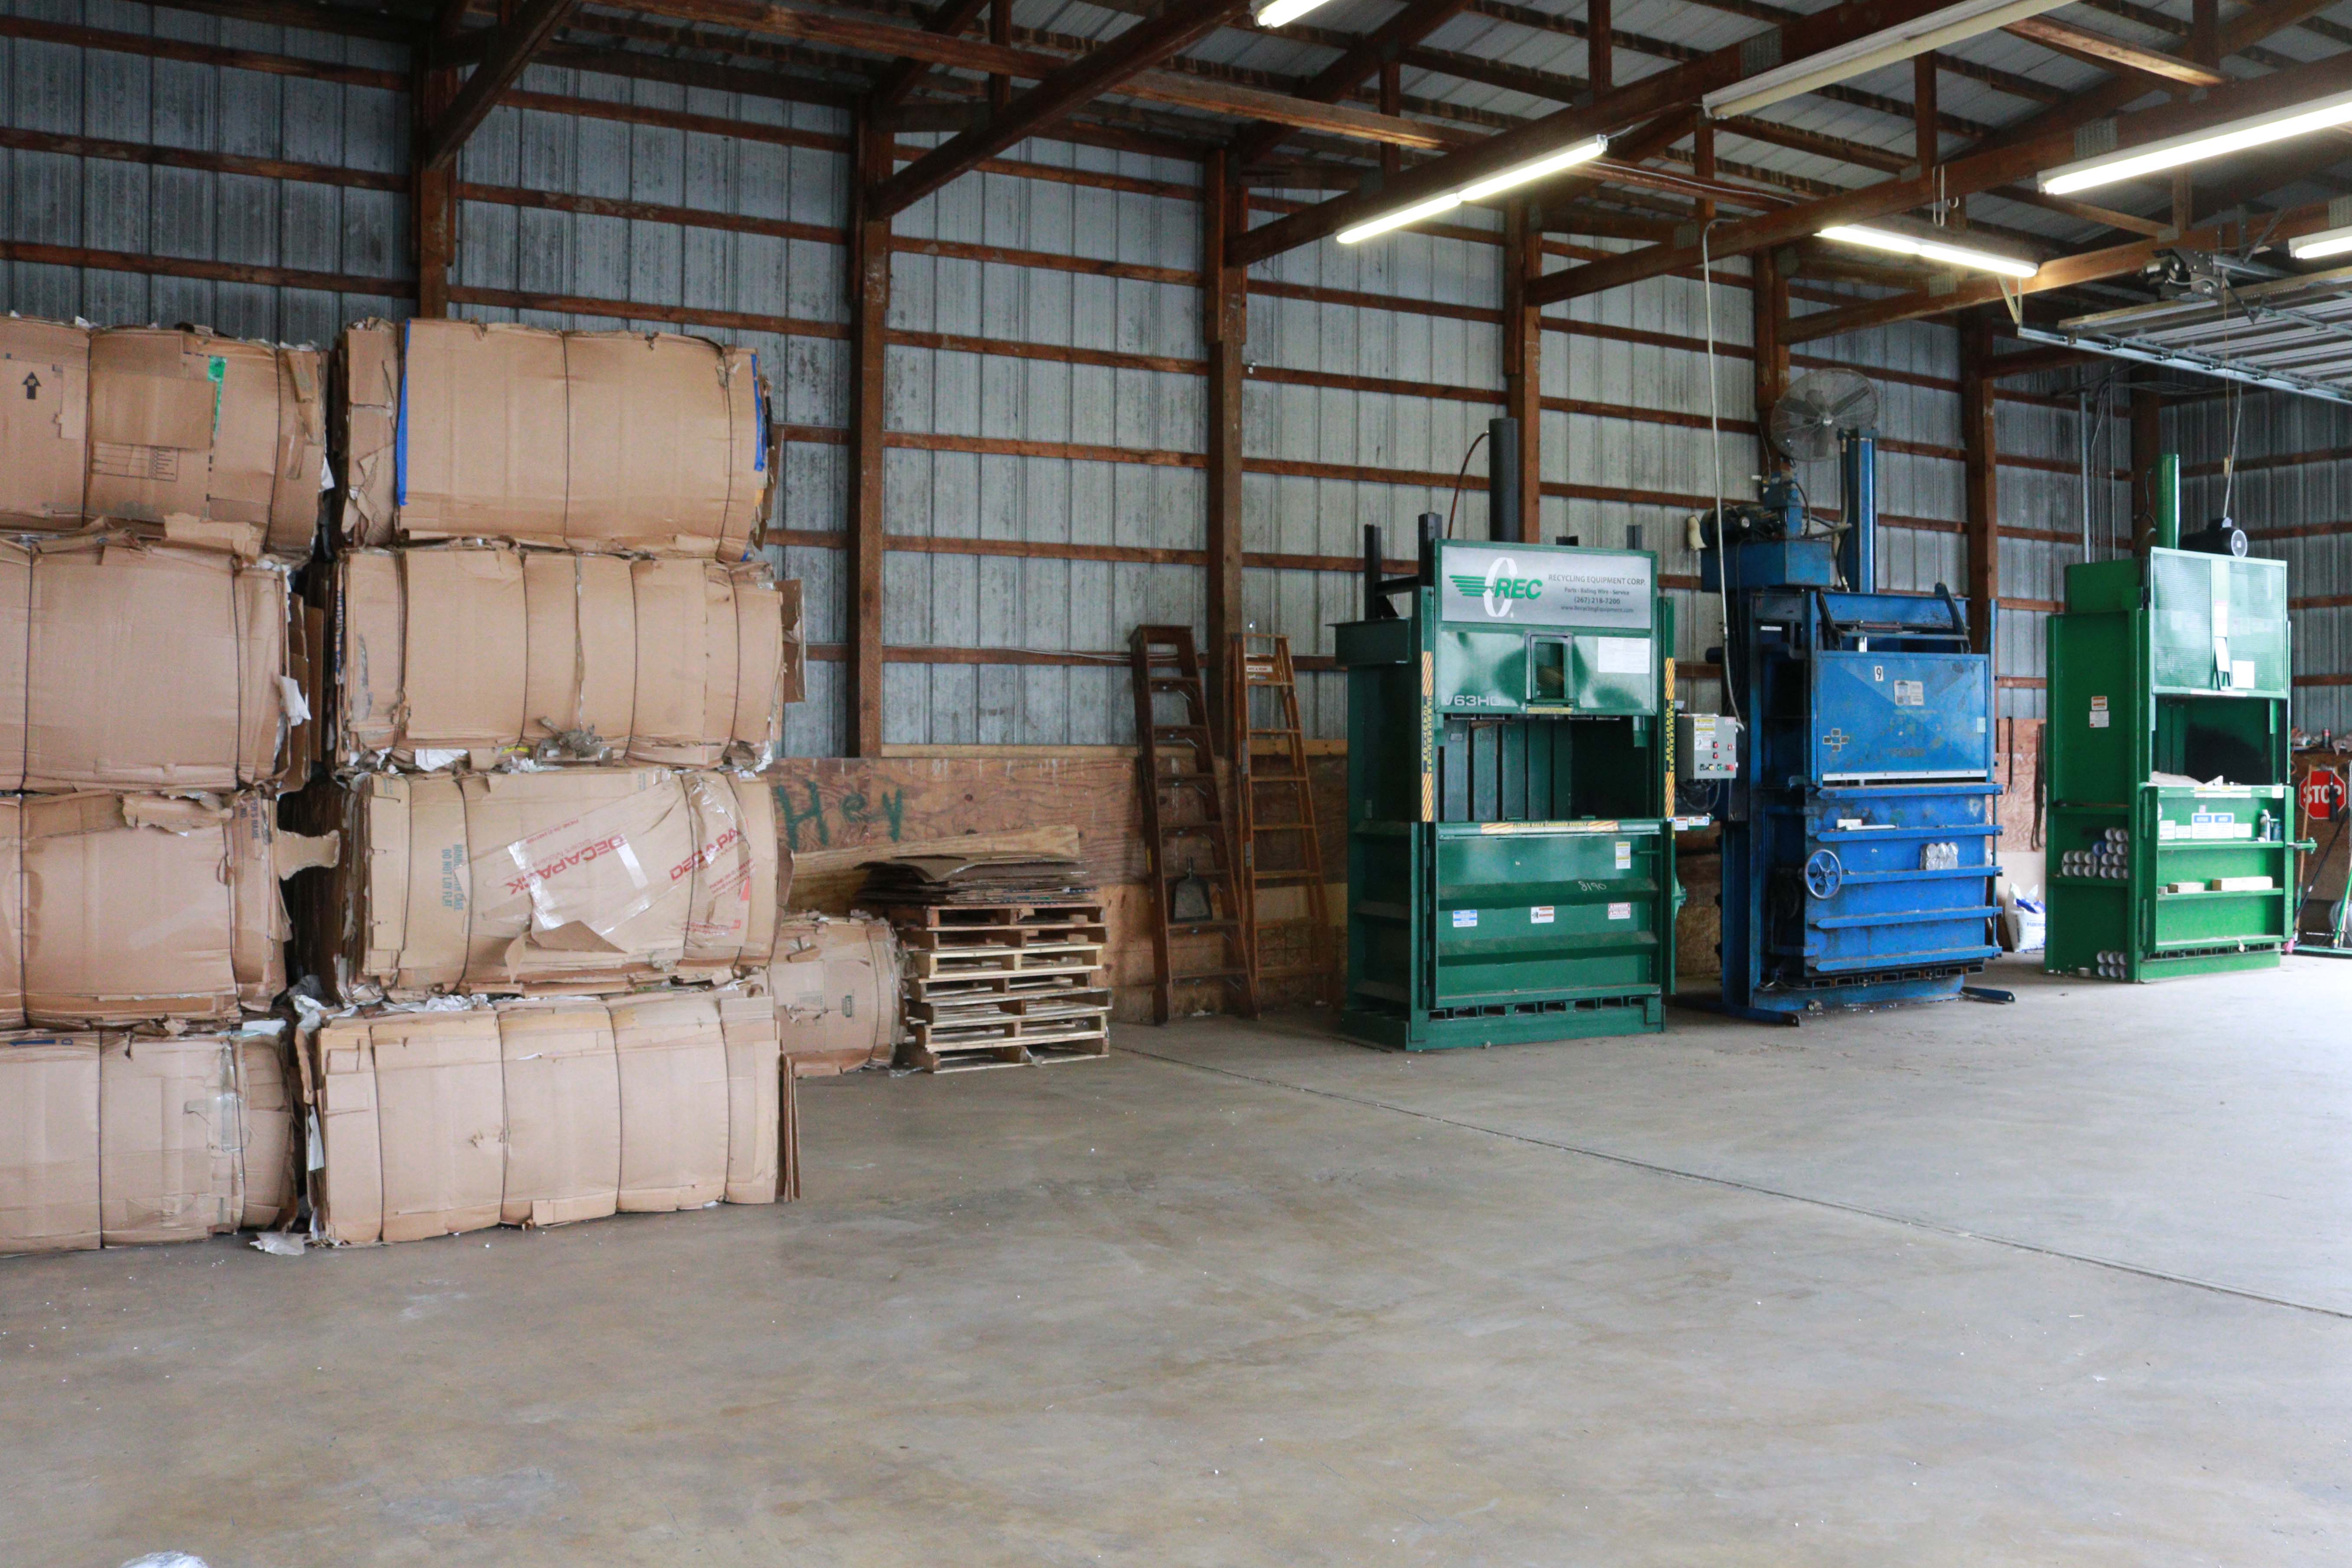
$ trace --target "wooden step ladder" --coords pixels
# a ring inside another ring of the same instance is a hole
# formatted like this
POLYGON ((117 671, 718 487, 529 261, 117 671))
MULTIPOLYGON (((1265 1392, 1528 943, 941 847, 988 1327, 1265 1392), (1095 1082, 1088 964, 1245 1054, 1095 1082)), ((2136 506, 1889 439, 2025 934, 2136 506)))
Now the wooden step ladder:
POLYGON ((1286 635, 1243 633, 1232 638, 1229 663, 1229 748, 1235 807, 1235 836, 1243 858, 1240 883, 1244 941, 1255 987, 1271 981, 1312 979, 1316 999, 1329 1002, 1333 991, 1328 900, 1292 653, 1286 635), (1269 889, 1302 889, 1303 899, 1283 899, 1303 911, 1263 919, 1260 909, 1269 889))
POLYGON ((1164 1024, 1171 1015, 1173 988, 1188 983, 1216 982, 1223 986, 1235 1012, 1255 1017, 1258 1006, 1243 927, 1234 858, 1221 795, 1198 651, 1190 626, 1142 624, 1131 633, 1130 648, 1145 845, 1154 910, 1154 1022, 1164 1024), (1171 960, 1172 942, 1206 935, 1218 937, 1220 956, 1209 969, 1178 970, 1171 960), (1187 878, 1198 879, 1207 890, 1207 913, 1200 918, 1178 918, 1174 900, 1187 878))

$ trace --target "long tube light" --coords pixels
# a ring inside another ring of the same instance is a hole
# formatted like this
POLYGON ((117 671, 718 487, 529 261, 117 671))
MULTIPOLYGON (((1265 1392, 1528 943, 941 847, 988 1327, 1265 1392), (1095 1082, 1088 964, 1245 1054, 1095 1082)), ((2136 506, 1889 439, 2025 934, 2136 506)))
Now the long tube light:
POLYGON ((1935 261, 2017 279, 2032 278, 2039 270, 2039 262, 2021 253, 1980 241, 1977 236, 1899 218, 1832 227, 1819 232, 1817 237, 1888 253, 1935 261))
POLYGON ((1270 28, 1282 26, 1319 7, 1328 0, 1266 0, 1253 8, 1253 19, 1260 27, 1270 28))
MULTIPOLYGON (((1764 70, 1703 96, 1702 106, 1708 118, 1719 120, 1746 113, 1974 37, 2058 7, 2067 0, 1963 0, 1953 5, 1817 54, 1764 70)), ((1757 63, 1777 59, 1779 33, 1758 35, 1743 47, 1743 66, 1751 53, 1760 50, 1769 58, 1757 63)))
POLYGON ((1386 213, 1339 233, 1338 243, 1350 245, 1444 213, 1468 202, 1480 200, 1597 158, 1607 150, 1607 137, 1594 136, 1434 197, 1386 213))
POLYGON ((2290 256, 2296 259, 2309 259, 2340 255, 2352 250, 2352 225, 2329 229, 2290 240, 2288 247, 2290 256))
POLYGON ((2046 195, 2065 195, 2175 169, 2183 165, 2352 122, 2352 90, 2298 105, 2076 161, 2036 175, 2038 188, 2046 195))

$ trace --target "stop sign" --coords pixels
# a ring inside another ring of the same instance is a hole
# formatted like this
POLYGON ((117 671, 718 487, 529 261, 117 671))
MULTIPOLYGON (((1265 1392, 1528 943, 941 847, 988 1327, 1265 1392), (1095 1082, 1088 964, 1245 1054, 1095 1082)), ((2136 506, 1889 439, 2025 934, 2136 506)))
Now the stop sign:
POLYGON ((2302 787, 2302 802, 2306 820, 2332 820, 2343 813, 2346 799, 2344 776, 2334 768, 2314 767, 2307 774, 2302 787))

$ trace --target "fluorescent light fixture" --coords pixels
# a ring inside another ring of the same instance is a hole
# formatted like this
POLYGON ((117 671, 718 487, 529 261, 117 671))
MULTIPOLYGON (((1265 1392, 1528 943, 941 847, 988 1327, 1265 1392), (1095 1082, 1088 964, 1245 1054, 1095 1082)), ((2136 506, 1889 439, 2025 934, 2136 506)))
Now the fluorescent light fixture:
POLYGON ((1705 95, 1700 102, 1708 118, 1719 120, 1746 113, 2054 9, 2067 0, 1963 0, 1959 3, 1785 65, 1778 64, 1779 31, 1760 34, 1742 43, 1741 65, 1753 72, 1741 80, 1705 95))
POLYGON ((1282 26, 1319 7, 1327 0, 1267 0, 1263 4, 1253 6, 1253 17, 1258 26, 1268 28, 1282 26))
POLYGON ((2352 252, 2352 226, 2334 228, 2292 239, 2288 247, 2290 256, 2297 259, 2317 258, 2352 252))
POLYGON ((2020 279, 2032 278, 2038 270, 2038 261, 1995 242, 1990 244, 1967 231, 1953 231, 1907 219, 1893 218, 1821 230, 1818 238, 2020 279))
POLYGON ((2352 90, 2299 105, 2080 160, 2038 174, 2037 185, 2043 194, 2065 195, 2175 169, 2187 164, 2352 122, 2352 90))
POLYGON ((1599 157, 1608 148, 1607 137, 1594 136, 1444 194, 1377 216, 1340 232, 1336 237, 1339 244, 1349 245, 1440 215, 1470 201, 1477 201, 1599 157))
POLYGON ((1464 187, 1458 194, 1461 201, 1477 201, 1562 170, 1596 159, 1607 150, 1606 137, 1594 136, 1560 151, 1538 158, 1464 187))

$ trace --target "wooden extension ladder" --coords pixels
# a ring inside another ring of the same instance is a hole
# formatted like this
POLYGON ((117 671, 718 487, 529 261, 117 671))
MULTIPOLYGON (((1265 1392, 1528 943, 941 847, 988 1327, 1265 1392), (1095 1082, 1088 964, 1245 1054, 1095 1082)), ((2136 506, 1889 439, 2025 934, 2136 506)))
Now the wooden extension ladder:
POLYGON ((1190 626, 1142 624, 1131 633, 1130 647, 1145 844, 1154 907, 1153 1018, 1163 1025, 1171 1015, 1173 987, 1188 983, 1220 982, 1243 1016, 1256 1016, 1256 996, 1243 931, 1234 861, 1218 783, 1200 660, 1190 626), (1220 955, 1210 968, 1179 971, 1171 959, 1172 942, 1215 935, 1220 955), (1175 900, 1195 880, 1206 908, 1179 915, 1175 900))
POLYGON ((1229 659, 1230 743, 1237 839, 1242 854, 1241 900, 1244 942, 1255 987, 1278 980, 1312 979, 1316 998, 1329 1002, 1332 978, 1328 900, 1292 654, 1286 635, 1243 633, 1233 637, 1229 659), (1261 912, 1266 892, 1284 889, 1271 902, 1289 908, 1270 921, 1261 912))

